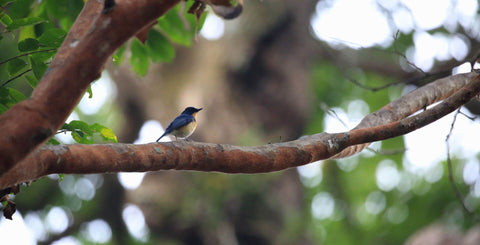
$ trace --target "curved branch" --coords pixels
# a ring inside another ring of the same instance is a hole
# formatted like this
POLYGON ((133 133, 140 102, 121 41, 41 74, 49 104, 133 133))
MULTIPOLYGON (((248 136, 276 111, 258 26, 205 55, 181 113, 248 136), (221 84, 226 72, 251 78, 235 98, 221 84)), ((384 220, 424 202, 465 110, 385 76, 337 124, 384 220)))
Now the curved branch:
POLYGON ((51 64, 30 98, 17 104, 0 116, 0 168, 0 176, 10 169, 46 140, 62 125, 92 81, 99 77, 105 63, 114 51, 143 27, 155 20, 179 2, 181 0, 155 0, 137 1, 119 0, 112 11, 106 14, 101 14, 102 6, 101 1, 89 0, 86 4, 57 53, 51 64))
POLYGON ((382 125, 366 127, 370 124, 374 124, 383 120, 391 120, 401 115, 403 112, 392 112, 390 106, 396 107, 405 102, 400 109, 407 107, 411 109, 419 107, 423 103, 432 103, 436 101, 435 97, 442 96, 434 85, 420 88, 391 103, 378 111, 367 116, 357 128, 348 132, 332 134, 322 133, 302 138, 294 141, 251 147, 180 141, 165 143, 152 143, 143 145, 121 144, 44 146, 18 164, 6 174, 0 178, 0 189, 4 188, 23 182, 34 180, 43 176, 54 173, 80 174, 118 172, 137 172, 173 169, 182 170, 215 171, 231 173, 254 173, 271 172, 302 165, 315 161, 329 158, 340 152, 347 147, 386 139, 402 135, 417 129, 437 120, 469 101, 480 92, 480 76, 473 73, 451 76, 447 80, 438 80, 435 84, 450 82, 450 92, 443 94, 450 94, 455 93, 436 106, 413 116, 382 125), (417 98, 410 104, 405 99, 420 92, 425 97, 417 98))
MULTIPOLYGON (((419 110, 423 109, 432 104, 447 98, 471 81, 478 73, 472 72, 465 74, 460 74, 439 79, 433 82, 415 90, 388 104, 379 110, 364 117, 360 123, 354 129, 368 128, 385 124, 403 119, 411 115, 419 110)), ((358 153, 370 145, 369 143, 352 146, 347 148, 335 156, 330 158, 334 159, 347 157, 358 153)))

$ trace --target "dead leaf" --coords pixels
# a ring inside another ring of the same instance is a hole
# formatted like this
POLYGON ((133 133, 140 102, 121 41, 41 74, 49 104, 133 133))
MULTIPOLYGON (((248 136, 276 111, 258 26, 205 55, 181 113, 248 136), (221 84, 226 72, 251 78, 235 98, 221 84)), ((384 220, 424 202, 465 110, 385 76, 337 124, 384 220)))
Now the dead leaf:
POLYGON ((225 19, 233 19, 239 16, 243 9, 243 0, 238 0, 234 1, 228 0, 196 0, 188 12, 193 13, 197 16, 202 14, 205 7, 204 5, 206 4, 210 6, 215 14, 225 19))
POLYGON ((12 217, 13 215, 16 211, 16 206, 15 202, 9 200, 5 208, 4 206, 3 213, 5 218, 8 219, 12 220, 12 217))
POLYGON ((142 44, 146 44, 145 43, 148 37, 148 34, 150 30, 158 21, 157 22, 156 20, 151 23, 145 26, 136 33, 135 36, 142 44))

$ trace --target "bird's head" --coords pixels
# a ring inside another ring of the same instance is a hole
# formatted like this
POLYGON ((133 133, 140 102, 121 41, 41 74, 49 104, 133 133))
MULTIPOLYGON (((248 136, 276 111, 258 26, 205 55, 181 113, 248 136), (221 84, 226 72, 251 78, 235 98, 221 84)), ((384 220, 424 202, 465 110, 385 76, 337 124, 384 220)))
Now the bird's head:
POLYGON ((192 107, 188 107, 181 113, 184 114, 190 115, 194 115, 199 111, 203 109, 204 108, 197 108, 199 109, 192 107))

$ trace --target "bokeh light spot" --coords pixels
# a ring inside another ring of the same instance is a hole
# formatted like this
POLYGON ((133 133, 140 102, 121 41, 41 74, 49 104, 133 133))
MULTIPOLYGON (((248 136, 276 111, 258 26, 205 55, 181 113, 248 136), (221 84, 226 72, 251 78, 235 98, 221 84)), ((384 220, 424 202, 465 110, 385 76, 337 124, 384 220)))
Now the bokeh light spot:
POLYGON ((365 203, 365 208, 368 213, 376 215, 383 211, 385 209, 386 205, 386 198, 384 194, 382 192, 378 191, 372 191, 367 197, 365 203))
POLYGON ((147 225, 146 227, 145 218, 143 214, 143 213, 138 206, 130 204, 125 207, 125 208, 122 213, 122 216, 124 221, 127 226, 128 230, 132 236, 139 240, 146 242, 148 240, 149 232, 147 225))
POLYGON ((321 168, 322 164, 322 161, 317 161, 309 164, 297 167, 297 170, 299 174, 302 184, 307 187, 313 187, 318 185, 321 181, 323 177, 321 168))
POLYGON ((112 235, 112 231, 108 223, 101 219, 96 219, 86 224, 86 226, 82 232, 86 238, 87 239, 92 242, 97 243, 105 243, 109 241, 111 239, 112 235))
POLYGON ((142 182, 145 175, 145 173, 141 172, 137 173, 133 173, 121 172, 122 173, 118 173, 118 178, 120 183, 124 188, 129 190, 133 190, 139 187, 142 182))
POLYGON ((75 192, 78 198, 82 199, 83 200, 91 200, 95 195, 95 187, 93 184, 89 179, 83 177, 79 179, 78 179, 75 184, 75 192))
POLYGON ((395 163, 391 160, 387 159, 388 160, 384 160, 379 163, 376 169, 376 179, 377 185, 381 190, 385 191, 389 191, 395 188, 398 184, 400 180, 400 176, 395 163))
POLYGON ((48 230, 49 231, 53 233, 61 233, 67 229, 68 227, 69 222, 68 217, 66 213, 62 208, 58 207, 54 207, 52 208, 51 208, 46 217, 45 223, 48 230))
POLYGON ((201 30, 200 29, 200 33, 205 39, 210 40, 216 40, 220 39, 223 35, 225 30, 225 25, 224 20, 223 20, 214 14, 208 14, 205 20, 205 22, 201 30))
POLYGON ((321 192, 316 194, 313 198, 311 206, 313 216, 318 219, 326 219, 332 216, 335 206, 335 202, 332 196, 327 192, 321 192))

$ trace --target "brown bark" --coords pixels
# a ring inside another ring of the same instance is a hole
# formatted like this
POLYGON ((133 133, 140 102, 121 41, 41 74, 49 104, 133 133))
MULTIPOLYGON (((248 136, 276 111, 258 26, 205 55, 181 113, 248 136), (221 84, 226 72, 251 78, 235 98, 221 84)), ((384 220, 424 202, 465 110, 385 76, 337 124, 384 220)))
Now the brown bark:
POLYGON ((0 178, 0 189, 4 188, 23 182, 34 180, 48 174, 57 173, 75 174, 118 172, 137 172, 173 169, 182 170, 215 171, 231 173, 254 173, 271 172, 302 165, 312 162, 333 157, 342 157, 344 154, 336 155, 346 148, 347 155, 351 155, 360 151, 365 147, 346 147, 387 139, 405 134, 429 124, 448 114, 469 101, 480 92, 480 76, 473 72, 468 74, 462 74, 438 80, 430 85, 418 89, 389 104, 378 111, 366 116, 358 127, 348 132, 332 134, 322 133, 302 138, 294 141, 251 147, 180 141, 165 143, 154 143, 143 145, 119 144, 91 145, 74 145, 44 146, 21 162, 0 178), (418 110, 446 97, 450 96, 439 104, 414 116, 407 117, 418 110))
POLYGON ((101 71, 106 61, 117 48, 144 26, 150 23, 179 2, 179 0, 137 1, 117 1, 114 9, 106 14, 101 14, 102 4, 98 1, 91 0, 86 2, 85 6, 70 31, 45 74, 29 99, 18 103, 0 117, 0 173, 2 175, 30 153, 34 149, 54 134, 58 128, 62 125, 91 82, 99 77, 101 71))

